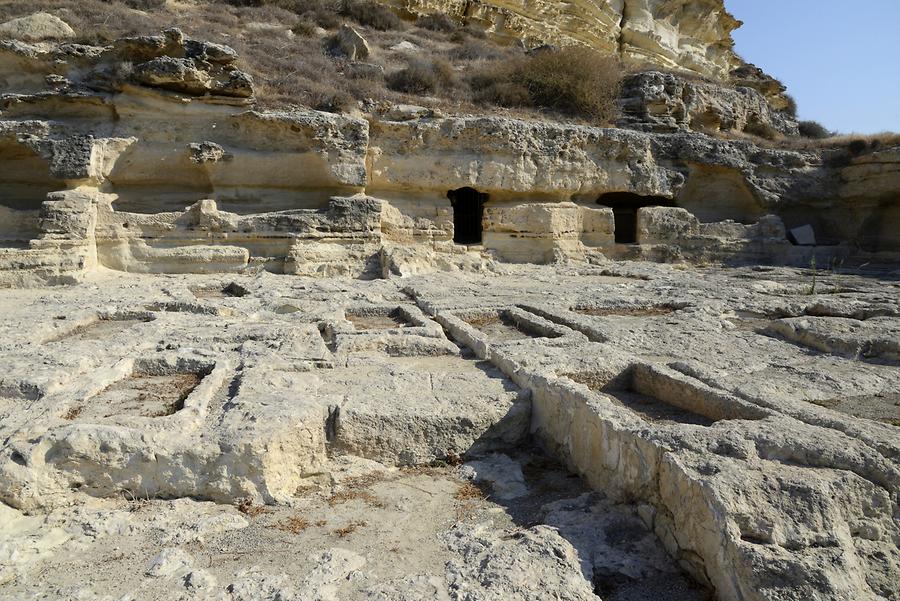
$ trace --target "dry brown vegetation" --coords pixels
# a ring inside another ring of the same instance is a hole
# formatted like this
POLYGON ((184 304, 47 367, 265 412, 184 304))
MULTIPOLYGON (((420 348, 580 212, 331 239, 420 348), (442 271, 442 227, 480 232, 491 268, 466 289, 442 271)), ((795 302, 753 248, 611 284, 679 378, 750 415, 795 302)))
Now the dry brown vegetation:
MULTIPOLYGON (((257 100, 263 107, 280 108, 301 105, 333 112, 368 111, 399 101, 449 110, 464 111, 484 110, 516 117, 544 117, 590 124, 612 124, 617 116, 616 101, 624 68, 616 59, 579 48, 540 48, 527 53, 516 47, 501 45, 487 38, 483 32, 459 25, 446 15, 431 15, 410 22, 371 0, 195 0, 189 1, 131 0, 0 0, 0 21, 44 10, 62 18, 75 28, 80 43, 105 44, 122 35, 152 34, 176 25, 192 37, 231 45, 240 55, 239 67, 254 77, 257 100), (373 71, 351 73, 348 60, 330 49, 329 39, 343 22, 354 25, 374 48, 374 56, 366 60, 384 67, 384 78, 373 71), (412 52, 391 49, 404 40, 418 47, 412 52)), ((797 150, 817 150, 833 148, 849 156, 900 143, 900 133, 869 136, 836 136, 815 122, 804 122, 801 138, 776 136, 772 139, 745 134, 709 133, 727 139, 746 139, 764 147, 797 150)), ((680 71, 678 76, 705 81, 712 80, 680 71)), ((641 70, 641 65, 631 65, 627 71, 641 70)))
POLYGON ((716 131, 707 133, 723 139, 749 141, 761 147, 799 151, 811 151, 830 150, 834 151, 833 161, 847 160, 886 148, 900 146, 900 133, 892 132, 884 132, 866 135, 853 134, 837 135, 832 135, 822 138, 792 137, 780 136, 769 139, 759 137, 744 133, 716 131))
POLYGON ((479 500, 485 498, 484 491, 472 482, 465 482, 460 487, 455 494, 455 498, 459 501, 466 501, 479 500))
POLYGON ((476 100, 485 103, 511 107, 529 107, 552 111, 598 123, 612 123, 617 115, 617 103, 623 71, 621 64, 617 59, 582 48, 567 47, 559 49, 537 49, 526 56, 492 65, 477 72, 472 77, 476 100))
POLYGON ((251 499, 247 498, 242 500, 237 504, 237 508, 240 513, 252 517, 258 516, 267 512, 267 508, 262 505, 255 505, 251 499))
POLYGON ((0 0, 0 21, 43 10, 60 16, 77 31, 81 43, 106 44, 123 35, 154 34, 167 27, 177 26, 191 37, 231 45, 240 55, 239 67, 254 77, 257 100, 266 108, 302 105, 333 112, 347 112, 361 106, 367 111, 389 102, 415 103, 450 110, 476 110, 479 105, 493 105, 495 111, 526 117, 548 114, 590 123, 608 122, 611 118, 609 100, 618 81, 607 60, 582 50, 545 50, 528 56, 519 48, 499 45, 485 38, 483 33, 460 26, 445 15, 422 17, 414 22, 401 20, 393 11, 367 0, 197 0, 193 2, 164 2, 160 0, 35 0, 25 3, 15 0, 0 0), (329 41, 341 23, 351 23, 371 44, 375 53, 368 61, 383 66, 386 75, 351 76, 348 59, 332 51, 329 41), (392 50, 402 40, 416 45, 414 51, 392 50))
POLYGON ((277 522, 274 526, 275 528, 296 535, 310 527, 312 524, 304 518, 300 516, 292 516, 283 521, 277 522))
POLYGON ((346 525, 333 531, 333 534, 340 538, 344 538, 349 535, 356 531, 360 528, 368 525, 368 523, 364 521, 355 521, 349 523, 346 525))
POLYGON ((500 323, 502 320, 499 314, 494 313, 483 315, 470 317, 465 319, 466 323, 479 330, 488 326, 500 323))
POLYGON ((78 406, 71 407, 63 416, 63 419, 70 421, 74 420, 81 414, 83 410, 83 406, 78 406))
POLYGON ((329 497, 327 501, 330 507, 334 507, 339 504, 345 503, 350 501, 357 500, 374 507, 381 508, 385 508, 385 503, 369 491, 363 490, 345 490, 334 494, 329 497))

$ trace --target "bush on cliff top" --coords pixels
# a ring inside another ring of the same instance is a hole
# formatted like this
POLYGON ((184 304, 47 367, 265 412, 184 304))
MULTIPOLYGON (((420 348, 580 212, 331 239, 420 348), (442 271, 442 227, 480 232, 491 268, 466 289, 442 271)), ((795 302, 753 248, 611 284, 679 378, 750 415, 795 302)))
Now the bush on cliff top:
POLYGON ((816 139, 824 139, 833 136, 834 134, 817 121, 799 121, 799 135, 805 138, 816 139))
POLYGON ((595 123, 612 123, 618 114, 617 100, 623 73, 621 65, 616 58, 605 56, 581 47, 567 47, 560 49, 544 49, 535 51, 520 59, 486 67, 470 79, 476 101, 508 107, 529 107, 559 112, 563 114, 586 119, 595 123))

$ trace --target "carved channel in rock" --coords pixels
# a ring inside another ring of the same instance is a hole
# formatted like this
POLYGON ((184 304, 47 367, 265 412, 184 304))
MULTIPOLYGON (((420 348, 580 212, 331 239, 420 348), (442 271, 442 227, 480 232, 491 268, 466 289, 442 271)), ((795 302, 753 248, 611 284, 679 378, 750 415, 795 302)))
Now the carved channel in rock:
POLYGON ((586 372, 564 373, 560 375, 578 383, 583 384, 593 391, 601 393, 615 404, 626 408, 643 420, 654 425, 688 424, 709 427, 717 421, 729 419, 760 419, 762 414, 736 406, 732 407, 723 406, 720 399, 703 395, 697 389, 685 386, 679 381, 647 365, 636 364, 622 373, 611 377, 607 372, 586 372))
POLYGON ((491 342, 504 342, 529 339, 530 338, 557 338, 559 334, 541 330, 523 319, 517 319, 515 315, 508 311, 497 311, 466 317, 466 322, 487 336, 491 342))
POLYGON ((632 317, 650 317, 668 315, 681 308, 676 306, 675 305, 660 305, 640 307, 610 307, 588 306, 581 305, 573 307, 571 311, 583 315, 597 317, 615 316, 632 317))
POLYGON ((107 339, 122 333, 142 323, 150 322, 155 318, 151 315, 141 314, 122 314, 120 315, 104 315, 98 316, 67 330, 55 335, 44 341, 44 344, 55 343, 65 341, 66 344, 107 339))
POLYGON ((393 310, 375 309, 370 311, 358 310, 346 313, 346 319, 351 322, 357 331, 382 330, 411 327, 411 324, 399 307, 393 310))
POLYGON ((120 418, 140 417, 145 418, 157 418, 171 416, 184 408, 184 402, 207 374, 201 371, 186 371, 171 367, 147 364, 137 366, 129 376, 114 383, 80 405, 73 406, 63 415, 64 419, 73 420, 77 419, 82 422, 116 420, 120 418))
POLYGON ((191 291, 197 299, 211 299, 234 298, 246 297, 250 293, 246 288, 234 282, 232 282, 222 287, 197 287, 191 288, 191 291))

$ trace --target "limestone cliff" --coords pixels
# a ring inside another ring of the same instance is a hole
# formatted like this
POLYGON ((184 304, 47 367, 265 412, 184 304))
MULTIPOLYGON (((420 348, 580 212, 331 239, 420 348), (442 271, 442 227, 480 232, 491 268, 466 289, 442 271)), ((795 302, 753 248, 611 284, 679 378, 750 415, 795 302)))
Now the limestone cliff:
POLYGON ((161 35, 124 38, 105 48, 65 43, 34 45, 17 41, 0 43, 0 109, 0 285, 74 281, 96 267, 139 272, 234 272, 257 266, 274 272, 352 276, 411 273, 423 264, 409 254, 430 253, 425 264, 476 267, 481 258, 468 256, 454 195, 468 194, 483 206, 470 225, 487 258, 521 262, 540 262, 596 256, 686 260, 718 260, 808 264, 813 255, 825 265, 835 257, 885 261, 898 252, 896 198, 900 160, 896 148, 794 151, 765 148, 746 140, 728 140, 702 133, 790 132, 796 126, 754 90, 687 81, 666 73, 635 74, 624 88, 622 130, 488 116, 440 116, 428 111, 396 110, 362 117, 307 110, 266 111, 255 105, 251 78, 234 68, 236 54, 229 47, 193 40, 172 29, 161 35), (786 230, 808 226, 816 239, 789 243, 786 230))
POLYGON ((381 0, 411 15, 443 13, 502 38, 523 41, 528 47, 543 44, 582 44, 605 53, 616 53, 628 62, 689 71, 714 78, 726 79, 743 62, 734 54, 731 34, 741 23, 728 13, 722 0, 575 0, 568 2, 553 0, 537 0, 526 2, 515 2, 507 0, 381 0))

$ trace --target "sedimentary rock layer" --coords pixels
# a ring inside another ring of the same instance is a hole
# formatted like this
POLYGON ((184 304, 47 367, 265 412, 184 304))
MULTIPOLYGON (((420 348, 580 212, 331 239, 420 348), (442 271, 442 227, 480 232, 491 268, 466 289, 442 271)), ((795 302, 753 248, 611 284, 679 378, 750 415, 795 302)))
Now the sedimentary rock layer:
POLYGON ((491 0, 476 3, 459 0, 385 0, 388 4, 413 15, 442 13, 503 38, 520 40, 527 45, 580 43, 606 54, 616 54, 633 63, 656 65, 660 67, 682 69, 713 77, 727 78, 740 61, 733 52, 731 32, 741 24, 727 12, 723 0, 698 0, 687 2, 674 2, 659 0, 613 0, 561 2, 550 0, 525 3, 491 0))

